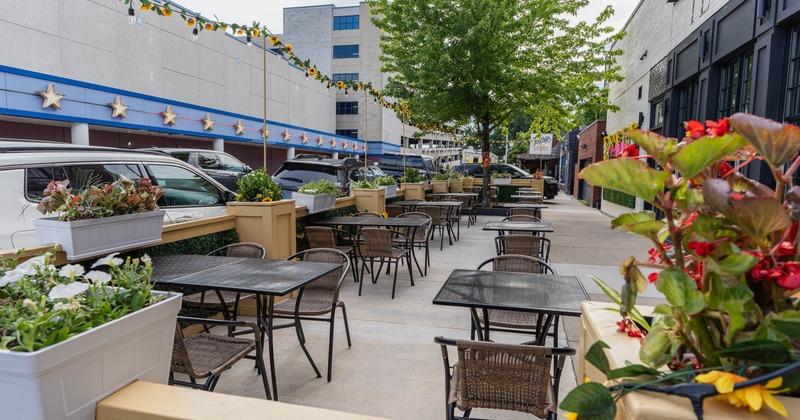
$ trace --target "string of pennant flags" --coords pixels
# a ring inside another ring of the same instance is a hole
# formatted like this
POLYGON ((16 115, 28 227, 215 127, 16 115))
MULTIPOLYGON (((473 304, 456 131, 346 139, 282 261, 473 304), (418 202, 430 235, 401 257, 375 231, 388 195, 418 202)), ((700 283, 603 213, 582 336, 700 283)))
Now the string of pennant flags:
MULTIPOLYGON (((415 121, 408 105, 389 99, 371 83, 357 80, 335 81, 328 75, 323 73, 309 59, 303 60, 294 53, 293 45, 285 43, 258 22, 254 21, 249 24, 231 23, 225 22, 217 18, 210 19, 197 12, 187 10, 169 0, 158 2, 151 0, 138 0, 140 11, 153 13, 162 17, 169 17, 176 14, 183 19, 187 27, 191 28, 191 37, 193 41, 197 40, 202 31, 230 31, 233 35, 245 37, 248 46, 252 45, 254 39, 264 38, 264 49, 270 43, 279 56, 284 57, 291 63, 305 71, 306 80, 313 78, 321 84, 325 84, 327 89, 333 88, 343 90, 347 95, 351 90, 355 92, 362 91, 371 96, 374 102, 379 104, 386 109, 394 111, 404 117, 408 125, 427 132, 436 132, 456 136, 456 128, 448 125, 415 121)), ((122 0, 128 7, 128 16, 132 24, 136 22, 136 6, 137 0, 122 0)))

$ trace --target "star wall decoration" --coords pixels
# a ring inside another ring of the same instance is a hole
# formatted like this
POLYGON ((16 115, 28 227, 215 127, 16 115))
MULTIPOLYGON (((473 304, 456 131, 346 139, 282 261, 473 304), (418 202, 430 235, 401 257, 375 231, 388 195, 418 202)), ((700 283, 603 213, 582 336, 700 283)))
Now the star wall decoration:
POLYGON ((283 133, 282 132, 283 139, 285 142, 289 142, 291 138, 291 135, 288 129, 289 128, 285 129, 283 133))
POLYGON ((243 135, 245 130, 245 127, 241 119, 240 118, 234 126, 233 126, 235 129, 235 134, 238 135, 243 135))
POLYGON ((112 110, 112 118, 120 117, 123 118, 127 118, 126 111, 129 106, 124 104, 121 99, 121 96, 117 96, 115 102, 107 104, 112 110))
POLYGON ((46 91, 39 91, 37 92, 43 99, 42 109, 47 108, 51 106, 59 110, 63 109, 61 108, 60 100, 66 95, 58 94, 55 90, 54 84, 50 83, 46 91))
POLYGON ((357 143, 353 143, 353 150, 356 151, 358 150, 358 145, 357 143))
POLYGON ((268 125, 267 127, 265 124, 263 128, 258 131, 260 131, 262 140, 266 141, 270 134, 268 125))
POLYGON ((215 119, 214 121, 209 113, 207 113, 205 117, 201 120, 203 123, 203 130, 214 130, 215 119))
POLYGON ((308 140, 308 137, 306 133, 304 132, 300 138, 301 138, 301 142, 304 144, 307 144, 308 140))
POLYGON ((177 116, 177 114, 173 112, 171 106, 168 106, 166 110, 166 111, 161 114, 163 116, 164 120, 163 119, 163 124, 167 125, 168 124, 174 125, 176 124, 175 119, 177 116))
POLYGON ((335 148, 337 144, 336 139, 331 139, 330 144, 332 148, 335 148))
POLYGON ((348 147, 347 141, 345 139, 342 143, 342 147, 343 149, 347 149, 348 147))
POLYGON ((324 142, 324 140, 322 136, 320 135, 317 140, 317 142, 318 146, 322 146, 324 142))

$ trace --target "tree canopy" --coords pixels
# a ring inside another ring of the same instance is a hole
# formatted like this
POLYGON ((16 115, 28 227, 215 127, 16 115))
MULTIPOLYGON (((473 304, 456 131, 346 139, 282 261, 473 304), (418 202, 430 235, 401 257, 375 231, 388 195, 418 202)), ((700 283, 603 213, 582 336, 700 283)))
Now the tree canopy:
MULTIPOLYGON (((381 41, 383 71, 390 76, 384 92, 409 105, 416 120, 436 124, 474 124, 482 141, 483 156, 488 159, 489 139, 492 129, 507 125, 515 114, 546 117, 547 125, 571 128, 572 110, 588 97, 594 97, 601 81, 620 80, 612 55, 620 53, 610 51, 605 47, 620 36, 603 24, 614 11, 607 7, 592 23, 572 23, 569 17, 588 4, 588 0, 376 0, 372 3, 373 23, 384 32, 381 41)), ((484 187, 488 187, 489 177, 485 170, 484 187)))

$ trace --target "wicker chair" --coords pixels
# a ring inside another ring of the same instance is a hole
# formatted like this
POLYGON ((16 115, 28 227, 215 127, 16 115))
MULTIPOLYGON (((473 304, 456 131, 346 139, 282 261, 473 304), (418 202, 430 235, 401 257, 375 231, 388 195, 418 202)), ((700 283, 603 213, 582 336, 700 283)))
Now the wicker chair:
POLYGON ((431 224, 431 217, 425 213, 419 212, 405 212, 397 218, 423 218, 429 220, 424 226, 417 228, 405 228, 401 231, 407 238, 409 242, 403 243, 403 238, 394 238, 395 245, 403 245, 410 249, 414 260, 422 276, 427 276, 427 267, 430 266, 429 246, 429 242, 428 238, 430 234, 431 224), (420 267, 414 249, 417 248, 425 248, 424 272, 420 267))
MULTIPOLYGON (((243 294, 236 292, 211 289, 189 295, 183 297, 182 306, 188 308, 199 308, 201 312, 207 309, 213 311, 217 311, 221 312, 225 320, 236 320, 240 301, 242 300, 254 298, 256 294, 243 294)), ((226 256, 230 257, 249 258, 257 258, 264 259, 266 256, 266 250, 260 244, 247 242, 241 242, 222 247, 210 252, 206 255, 215 255, 224 252, 226 256)))
POLYGON ((358 283, 359 279, 357 274, 358 268, 357 264, 358 258, 357 252, 358 247, 354 236, 348 232, 343 230, 328 227, 312 226, 306 226, 305 231, 309 243, 309 247, 313 249, 322 248, 336 249, 345 253, 349 257, 353 270, 352 270, 354 281, 358 283))
POLYGON ((498 187, 493 186, 489 187, 489 199, 490 205, 494 205, 498 204, 499 196, 499 187, 498 187))
POLYGON ((431 228, 430 237, 432 240, 436 230, 438 228, 440 235, 440 250, 443 250, 443 241, 445 229, 447 233, 449 245, 453 245, 452 238, 452 231, 448 219, 448 211, 442 207, 434 206, 418 206, 416 211, 424 213, 431 217, 431 228))
POLYGON ((540 209, 530 208, 512 208, 507 212, 507 216, 526 215, 535 217, 541 220, 541 213, 540 209))
POLYGON ((525 255, 535 257, 549 263, 549 256, 551 243, 549 239, 537 236, 517 234, 497 236, 495 242, 497 255, 507 255, 512 254, 525 255))
POLYGON ((450 339, 437 337, 433 340, 440 345, 445 372, 446 412, 448 420, 467 418, 473 408, 501 409, 529 413, 541 418, 557 420, 558 390, 566 356, 576 355, 576 351, 571 348, 557 348, 450 339), (448 354, 448 346, 457 346, 458 360, 451 368, 448 354), (464 411, 464 417, 456 417, 455 408, 464 411), (551 373, 551 365, 556 367, 551 373))
MULTIPOLYGON (((524 334, 534 334, 538 340, 542 337, 537 329, 537 325, 541 325, 544 314, 518 311, 489 309, 487 312, 489 320, 489 331, 493 331, 524 334)), ((541 273, 558 274, 551 266, 543 260, 530 256, 509 254, 493 257, 480 264, 477 269, 479 270, 491 263, 493 271, 500 271, 526 273, 541 273)), ((553 338, 554 345, 558 345, 558 331, 559 317, 555 316, 552 322, 552 330, 544 333, 553 338)), ((477 311, 477 325, 473 325, 471 329, 471 337, 473 340, 478 328, 483 328, 486 322, 483 315, 483 311, 477 311)), ((486 341, 490 337, 484 337, 486 341)))
POLYGON ((393 205, 386 205, 385 208, 387 215, 392 218, 394 217, 398 217, 399 215, 403 214, 405 209, 401 206, 393 205))
POLYGON ((261 331, 255 323, 242 321, 228 321, 197 318, 179 317, 176 326, 169 379, 169 385, 182 385, 209 391, 213 391, 222 373, 254 351, 257 371, 261 375, 266 397, 271 398, 263 356, 263 350, 260 337, 261 331), (247 327, 247 331, 254 334, 254 339, 224 336, 203 332, 186 337, 181 329, 180 324, 203 324, 206 329, 208 325, 228 327, 229 331, 232 327, 247 327), (188 375, 188 381, 180 380, 175 378, 175 373, 188 375), (199 384, 197 379, 205 379, 205 383, 199 384))
POLYGON ((470 196, 457 196, 453 198, 462 202, 461 210, 466 212, 468 217, 467 220, 467 227, 469 228, 471 225, 476 223, 477 211, 477 207, 474 199, 470 196))
POLYGON ((543 202, 543 198, 522 198, 518 200, 519 205, 520 204, 542 204, 543 202))
MULTIPOLYGON (((535 216, 525 215, 510 215, 501 220, 504 221, 529 222, 541 222, 541 220, 535 216)), ((539 236, 544 237, 546 233, 540 232, 514 232, 510 234, 528 235, 535 236, 539 236)), ((504 231, 498 231, 499 235, 505 235, 508 233, 504 231)))
MULTIPOLYGON (((360 231, 360 239, 364 246, 362 257, 361 277, 363 280, 363 271, 366 265, 366 260, 370 259, 370 268, 372 279, 372 284, 376 283, 384 262, 390 263, 394 259, 395 266, 392 290, 392 299, 394 299, 396 287, 399 261, 405 257, 410 277, 411 286, 414 286, 411 251, 404 246, 396 246, 394 239, 399 238, 407 244, 408 238, 399 232, 383 228, 365 228, 360 231), (381 264, 377 272, 373 268, 374 260, 378 258, 381 264)), ((359 283, 359 297, 361 294, 364 280, 359 283)))
MULTIPOLYGON (((327 381, 331 382, 332 368, 333 342, 336 308, 341 307, 348 347, 352 346, 344 301, 339 301, 339 291, 346 275, 351 266, 349 256, 338 249, 320 249, 310 249, 294 254, 286 259, 291 260, 301 257, 304 261, 334 263, 340 264, 341 268, 311 283, 304 287, 298 315, 300 320, 330 322, 328 350, 328 360, 327 381), (321 317, 329 314, 329 317, 321 317)), ((295 319, 295 312, 296 300, 294 296, 275 303, 274 310, 274 318, 295 319)), ((306 342, 301 325, 292 323, 278 326, 274 328, 294 326, 299 340, 306 342)))

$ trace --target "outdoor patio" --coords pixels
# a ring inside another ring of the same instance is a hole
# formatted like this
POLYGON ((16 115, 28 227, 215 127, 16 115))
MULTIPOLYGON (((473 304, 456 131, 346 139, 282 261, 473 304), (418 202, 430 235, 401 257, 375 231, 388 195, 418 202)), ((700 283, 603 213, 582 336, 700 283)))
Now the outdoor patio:
MULTIPOLYGON (((462 221, 461 240, 441 251, 431 246, 431 266, 426 277, 415 276, 416 287, 410 287, 406 270, 401 267, 395 300, 390 299, 391 277, 382 274, 377 284, 365 283, 361 297, 350 275, 345 279, 340 298, 346 303, 353 344, 352 348, 347 348, 341 315, 337 315, 333 363, 333 378, 331 383, 316 377, 301 351, 293 329, 279 330, 275 334, 276 361, 280 398, 281 402, 391 418, 416 419, 441 418, 444 414, 444 378, 439 346, 433 342, 433 337, 469 338, 469 309, 433 305, 432 300, 451 271, 457 268, 474 269, 483 261, 495 255, 494 233, 480 230, 488 220, 501 220, 501 216, 478 216, 478 223, 468 229, 462 221)), ((592 300, 608 300, 585 274, 597 275, 615 288, 619 288, 618 263, 646 248, 642 239, 623 232, 608 230, 609 217, 580 203, 569 196, 558 195, 542 213, 543 220, 552 222, 555 232, 546 236, 552 240, 551 261, 559 274, 574 274, 580 277, 592 300)), ((263 388, 250 363, 239 363, 223 375, 215 392, 263 398, 263 388)), ((303 322, 307 345, 318 366, 323 367, 326 362, 328 327, 327 323, 303 322)), ((559 345, 578 348, 581 331, 579 318, 562 317, 559 345)), ((559 394, 562 398, 575 384, 577 358, 568 359, 559 394)), ((520 342, 520 335, 492 335, 495 341, 520 342)), ((638 301, 644 304, 654 303, 654 290, 650 289, 638 301)), ((502 418, 530 418, 526 415, 502 412, 502 418)), ((497 416, 476 411, 473 416, 497 416)))

